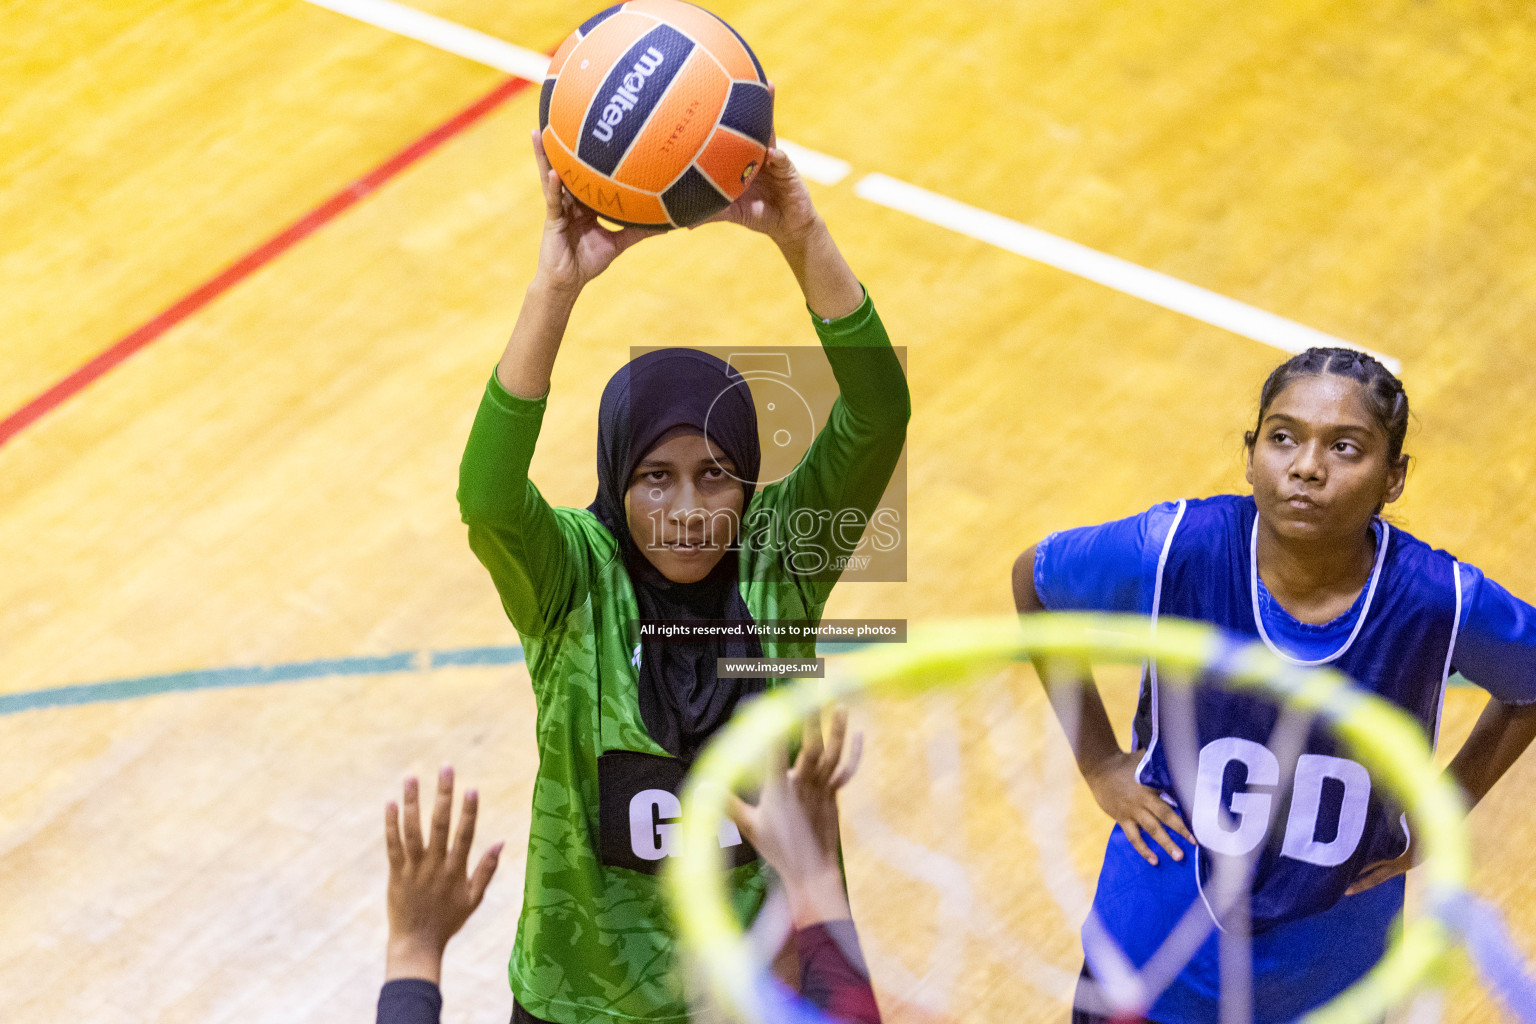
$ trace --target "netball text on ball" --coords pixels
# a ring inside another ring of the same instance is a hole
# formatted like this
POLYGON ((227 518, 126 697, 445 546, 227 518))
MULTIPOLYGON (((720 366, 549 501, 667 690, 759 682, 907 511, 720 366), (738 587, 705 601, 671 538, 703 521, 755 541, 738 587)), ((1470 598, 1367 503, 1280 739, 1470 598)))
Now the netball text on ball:
POLYGON ((638 94, 644 86, 646 81, 663 62, 664 53, 652 45, 635 63, 631 72, 625 75, 620 88, 613 95, 604 108, 600 119, 593 127, 592 136, 605 143, 613 138, 613 127, 621 123, 625 112, 634 108, 638 100, 638 94))

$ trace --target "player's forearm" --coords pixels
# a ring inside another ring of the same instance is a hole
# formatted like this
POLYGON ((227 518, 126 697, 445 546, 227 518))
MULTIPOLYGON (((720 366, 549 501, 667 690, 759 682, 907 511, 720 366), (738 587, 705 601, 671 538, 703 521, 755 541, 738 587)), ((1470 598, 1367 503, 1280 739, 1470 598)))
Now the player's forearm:
POLYGON ((527 399, 539 399, 548 393, 552 369, 580 288, 558 287, 537 274, 528 289, 511 337, 497 368, 497 377, 504 388, 514 396, 527 399))
POLYGON ((825 553, 828 585, 836 579, 847 555, 872 538, 878 547, 898 535, 899 525, 888 511, 874 522, 875 535, 866 535, 899 462, 905 442, 911 406, 905 375, 875 307, 861 289, 860 304, 850 315, 831 321, 810 317, 839 389, 824 426, 774 498, 787 516, 814 509, 819 515, 817 530, 803 538, 802 551, 825 553))
MULTIPOLYGON (((1053 711, 1061 724, 1081 773, 1086 778, 1108 758, 1121 752, 1101 696, 1087 666, 1069 668, 1061 663, 1037 657, 1032 659, 1053 711)), ((1031 546, 1015 561, 1014 588, 1016 606, 1021 615, 1046 611, 1033 585, 1032 568, 1035 548, 1031 546)))
POLYGON ((838 387, 838 400, 828 418, 827 428, 840 438, 837 448, 851 452, 863 448, 900 451, 912 408, 905 373, 873 301, 859 285, 859 303, 852 312, 834 320, 815 315, 810 318, 838 387))
POLYGON ((822 870, 809 873, 805 877, 782 875, 794 929, 804 929, 820 923, 851 918, 851 912, 841 873, 834 861, 822 870))
MULTIPOLYGON (((1108 758, 1121 752, 1101 696, 1087 666, 1069 669, 1061 663, 1035 658, 1033 662, 1054 712, 1061 723, 1081 772, 1086 776, 1108 758)), ((1038 544, 1028 548, 1016 559, 1012 574, 1012 586, 1016 609, 1022 616, 1047 611, 1034 585, 1034 563, 1038 544)))
POLYGON ((1043 664, 1036 658, 1036 666, 1055 714, 1063 728, 1081 774, 1086 778, 1104 765, 1108 759, 1122 752, 1095 682, 1086 670, 1071 672, 1070 676, 1058 665, 1043 664))
POLYGON ((413 935, 391 935, 387 944, 385 981, 409 978, 421 979, 440 985, 443 949, 428 939, 413 935))
POLYGON ((468 525, 468 545, 492 576, 510 620, 525 635, 540 635, 568 608, 576 583, 575 569, 568 557, 569 549, 554 512, 527 476, 541 426, 545 402, 511 396, 497 378, 488 381, 461 460, 457 497, 463 521, 468 525))
POLYGON ((1469 805, 1475 806, 1514 763, 1536 737, 1536 705, 1514 706, 1491 697, 1466 741, 1453 759, 1447 770, 1466 795, 1469 805))
POLYGON ((1045 607, 1034 584, 1034 566, 1038 545, 1032 545, 1024 550, 1017 558, 1013 567, 1011 580, 1016 609, 1020 615, 1046 611, 1045 607))
POLYGON ((796 279, 812 312, 825 320, 834 320, 846 316, 859 308, 864 298, 863 288, 839 250, 824 221, 818 217, 803 234, 790 238, 775 238, 776 242, 796 279))

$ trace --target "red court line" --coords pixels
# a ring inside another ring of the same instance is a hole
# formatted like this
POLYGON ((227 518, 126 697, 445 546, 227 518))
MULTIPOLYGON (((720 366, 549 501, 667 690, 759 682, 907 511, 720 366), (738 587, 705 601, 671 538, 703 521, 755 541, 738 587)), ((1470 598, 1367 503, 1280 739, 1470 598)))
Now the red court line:
POLYGON ((253 249, 0 421, 0 446, 173 327, 313 233, 448 140, 457 135, 531 84, 523 78, 509 78, 485 95, 434 128, 253 249))

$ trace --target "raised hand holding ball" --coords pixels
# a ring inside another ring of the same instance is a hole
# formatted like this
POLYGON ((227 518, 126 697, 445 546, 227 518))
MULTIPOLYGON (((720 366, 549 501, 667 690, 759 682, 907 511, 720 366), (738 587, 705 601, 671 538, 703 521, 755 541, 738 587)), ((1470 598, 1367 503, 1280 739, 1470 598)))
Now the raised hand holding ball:
POLYGON ((592 16, 569 36, 553 56, 540 96, 540 133, 546 155, 573 197, 605 219, 619 224, 663 230, 694 225, 726 208, 744 192, 763 165, 772 137, 772 98, 763 69, 743 39, 723 21, 699 7, 676 0, 628 0, 592 16))

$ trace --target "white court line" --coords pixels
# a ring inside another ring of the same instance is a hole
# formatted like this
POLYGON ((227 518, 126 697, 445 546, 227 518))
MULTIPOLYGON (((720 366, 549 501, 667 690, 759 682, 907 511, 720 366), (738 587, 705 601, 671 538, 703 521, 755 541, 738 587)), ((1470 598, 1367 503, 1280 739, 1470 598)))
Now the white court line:
MULTIPOLYGON (((1395 373, 1401 372, 1398 360, 1211 291, 876 172, 859 180, 854 193, 865 199, 911 215, 1251 339, 1294 354, 1313 346, 1337 346, 1368 352, 1395 373)), ((542 81, 549 65, 547 56, 390 0, 307 0, 318 6, 534 82, 542 81)), ((852 171, 849 162, 779 139, 779 143, 806 178, 829 186, 839 183, 852 171)))
POLYGON ((863 198, 985 242, 1146 301, 1290 353, 1298 353, 1314 346, 1344 347, 1369 353, 1395 373, 1400 372, 1400 361, 1355 344, 1178 279, 876 172, 856 183, 855 192, 863 198))
POLYGON ((534 82, 543 82, 550 60, 546 55, 517 46, 470 28, 389 0, 307 0, 312 4, 534 82))
MULTIPOLYGON (((314 5, 534 82, 542 82, 546 75, 549 59, 546 55, 514 45, 473 29, 389 0, 307 0, 314 5)), ((779 143, 805 177, 820 184, 835 185, 851 173, 851 166, 845 161, 781 139, 779 143)))

